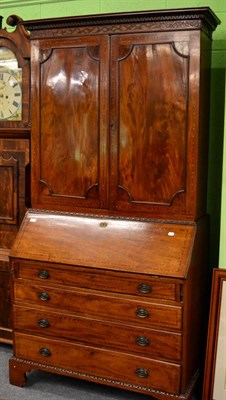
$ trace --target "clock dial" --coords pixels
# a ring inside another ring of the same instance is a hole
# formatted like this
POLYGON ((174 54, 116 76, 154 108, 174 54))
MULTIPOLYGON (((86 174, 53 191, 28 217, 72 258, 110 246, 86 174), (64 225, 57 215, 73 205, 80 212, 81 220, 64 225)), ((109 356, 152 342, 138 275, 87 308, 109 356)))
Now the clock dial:
POLYGON ((15 75, 9 72, 5 71, 1 71, 0 74, 0 120, 7 120, 12 119, 21 120, 21 114, 22 92, 21 85, 15 75))

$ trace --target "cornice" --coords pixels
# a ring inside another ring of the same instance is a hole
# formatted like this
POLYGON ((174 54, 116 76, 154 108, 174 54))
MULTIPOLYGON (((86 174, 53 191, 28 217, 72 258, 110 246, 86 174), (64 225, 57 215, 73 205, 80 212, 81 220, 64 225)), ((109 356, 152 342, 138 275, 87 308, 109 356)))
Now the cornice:
POLYGON ((130 30, 132 24, 138 27, 133 29, 139 31, 144 31, 146 25, 146 29, 155 31, 159 29, 199 29, 204 31, 207 35, 211 37, 212 33, 216 28, 220 21, 214 13, 209 7, 201 7, 197 8, 193 8, 164 10, 144 11, 121 13, 106 14, 90 15, 85 15, 72 17, 56 18, 25 21, 21 23, 31 32, 31 37, 40 37, 48 35, 48 31, 53 31, 58 36, 63 36, 77 34, 84 34, 109 33, 126 30, 126 26, 130 30))

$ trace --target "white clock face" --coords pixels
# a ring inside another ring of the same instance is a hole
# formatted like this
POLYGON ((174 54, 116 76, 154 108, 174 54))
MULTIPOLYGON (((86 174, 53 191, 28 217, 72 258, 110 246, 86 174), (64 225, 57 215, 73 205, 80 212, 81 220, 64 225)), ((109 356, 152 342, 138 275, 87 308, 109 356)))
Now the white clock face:
POLYGON ((12 73, 5 71, 0 71, 0 120, 20 119, 21 115, 22 91, 20 83, 17 79, 12 73))

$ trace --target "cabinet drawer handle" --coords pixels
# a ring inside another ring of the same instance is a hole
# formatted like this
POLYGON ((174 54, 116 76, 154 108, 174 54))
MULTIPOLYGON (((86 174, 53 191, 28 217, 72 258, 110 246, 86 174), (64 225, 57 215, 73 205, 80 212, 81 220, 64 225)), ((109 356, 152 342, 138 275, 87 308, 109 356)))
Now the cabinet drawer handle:
POLYGON ((139 336, 136 338, 136 343, 141 346, 148 346, 149 344, 149 339, 145 337, 139 336))
POLYGON ((44 319, 39 319, 38 322, 39 326, 43 328, 47 328, 49 325, 49 324, 48 320, 44 319))
POLYGON ((39 352, 42 356, 47 357, 51 356, 51 351, 47 348, 40 348, 39 352))
POLYGON ((140 308, 136 310, 136 315, 141 318, 145 318, 149 317, 149 311, 143 308, 140 308))
POLYGON ((37 274, 38 277, 42 279, 48 279, 49 277, 49 272, 46 270, 39 270, 37 274))
POLYGON ((50 300, 50 297, 48 293, 44 292, 39 292, 38 295, 38 297, 41 299, 39 300, 46 301, 50 300))
POLYGON ((140 378, 145 378, 149 376, 149 373, 147 369, 143 368, 137 368, 135 372, 137 376, 142 377, 140 378))
POLYGON ((151 292, 152 290, 151 286, 148 284, 142 283, 138 285, 138 290, 140 293, 147 294, 151 292))

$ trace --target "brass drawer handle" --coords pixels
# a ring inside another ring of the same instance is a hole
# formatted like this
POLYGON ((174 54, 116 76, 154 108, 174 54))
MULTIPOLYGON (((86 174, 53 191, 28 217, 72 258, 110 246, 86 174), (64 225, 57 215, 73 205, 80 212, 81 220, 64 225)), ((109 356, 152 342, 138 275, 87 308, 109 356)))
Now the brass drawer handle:
POLYGON ((135 372, 137 376, 142 377, 140 378, 145 378, 149 376, 149 373, 147 369, 143 368, 137 368, 135 372))
POLYGON ((144 308, 140 308, 136 310, 136 315, 141 318, 145 318, 149 317, 149 311, 144 308))
POLYGON ((46 270, 39 270, 37 274, 38 277, 42 279, 48 279, 49 277, 49 272, 46 270))
POLYGON ((40 348, 39 352, 42 356, 47 357, 51 356, 51 351, 47 348, 40 348))
POLYGON ((50 297, 48 293, 44 292, 39 292, 38 295, 38 297, 41 299, 39 300, 46 301, 50 300, 50 297))
POLYGON ((151 286, 148 284, 142 283, 138 285, 138 291, 143 294, 147 294, 151 292, 152 290, 151 286))
POLYGON ((136 343, 141 346, 148 346, 149 344, 149 339, 145 337, 141 336, 138 336, 136 339, 136 343))
POLYGON ((44 319, 39 319, 38 322, 39 326, 43 328, 47 328, 49 325, 49 324, 48 320, 44 319))

